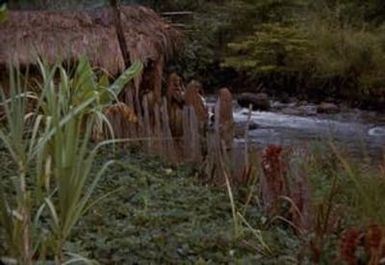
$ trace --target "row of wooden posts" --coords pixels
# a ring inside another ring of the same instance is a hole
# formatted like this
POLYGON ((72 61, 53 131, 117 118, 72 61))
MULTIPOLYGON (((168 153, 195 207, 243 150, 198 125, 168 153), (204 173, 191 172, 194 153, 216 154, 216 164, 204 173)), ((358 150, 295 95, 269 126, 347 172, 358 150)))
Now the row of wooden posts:
MULTIPOLYGON (((233 155, 234 128, 232 95, 227 88, 223 88, 218 91, 218 97, 214 109, 210 111, 205 103, 202 85, 197 81, 193 80, 185 87, 182 80, 177 74, 173 73, 168 79, 166 96, 161 99, 159 104, 155 102, 151 93, 141 96, 141 111, 134 111, 136 105, 133 90, 128 89, 120 102, 107 109, 106 116, 112 125, 114 138, 132 139, 134 143, 141 143, 147 153, 157 155, 177 163, 186 162, 198 164, 206 168, 208 175, 212 176, 223 170, 224 160, 228 161, 233 155)), ((104 136, 108 133, 108 128, 104 128, 104 136)))

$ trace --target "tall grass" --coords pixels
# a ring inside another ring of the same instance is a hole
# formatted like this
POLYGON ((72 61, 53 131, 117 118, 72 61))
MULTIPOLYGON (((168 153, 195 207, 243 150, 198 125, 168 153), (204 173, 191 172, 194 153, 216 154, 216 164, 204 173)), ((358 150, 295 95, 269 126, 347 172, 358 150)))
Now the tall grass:
POLYGON ((97 173, 93 173, 95 156, 102 143, 91 149, 90 144, 91 133, 97 119, 101 119, 107 122, 103 115, 103 108, 112 103, 126 84, 142 70, 142 63, 135 63, 110 85, 105 77, 99 79, 90 66, 84 57, 79 62, 72 76, 60 65, 49 66, 41 62, 38 63, 42 82, 36 82, 39 88, 37 93, 27 92, 28 75, 23 87, 21 83, 22 76, 20 72, 11 70, 10 96, 2 95, 2 104, 5 114, 5 121, 0 130, 0 138, 17 165, 17 175, 14 179, 16 194, 10 196, 9 187, 0 182, 0 224, 4 227, 7 234, 7 256, 21 264, 33 264, 35 258, 47 263, 53 257, 56 264, 84 260, 73 254, 67 255, 65 251, 65 243, 71 235, 72 229, 88 209, 101 198, 92 199, 91 196, 104 172, 114 161, 109 161, 99 167, 97 173))
POLYGON ((0 182, 1 201, 0 202, 0 222, 4 227, 6 232, 8 244, 10 248, 10 252, 13 257, 19 257, 19 263, 28 265, 32 263, 31 227, 30 225, 31 215, 31 198, 26 181, 29 163, 32 158, 32 151, 36 145, 35 137, 31 137, 30 141, 25 139, 26 127, 25 117, 27 102, 27 96, 24 92, 24 86, 22 87, 20 76, 16 75, 16 77, 11 70, 10 86, 14 88, 10 92, 10 97, 7 99, 2 89, 1 91, 2 103, 7 123, 7 127, 0 130, 0 138, 9 152, 17 167, 17 176, 13 177, 13 181, 15 185, 15 192, 13 204, 9 203, 7 197, 4 191, 3 182, 0 182), (13 205, 14 209, 10 209, 13 205))

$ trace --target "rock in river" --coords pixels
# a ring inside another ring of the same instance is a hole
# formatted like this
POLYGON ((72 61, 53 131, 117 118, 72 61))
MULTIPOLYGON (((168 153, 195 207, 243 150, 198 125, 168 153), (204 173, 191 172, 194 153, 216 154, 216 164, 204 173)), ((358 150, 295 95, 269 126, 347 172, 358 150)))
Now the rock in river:
POLYGON ((255 130, 260 128, 260 126, 256 123, 252 121, 250 121, 249 125, 247 122, 239 122, 235 124, 235 136, 236 138, 240 138, 244 137, 245 131, 247 124, 248 124, 248 130, 250 131, 255 130))
POLYGON ((246 92, 248 93, 243 93, 239 95, 237 100, 238 104, 242 107, 248 108, 250 104, 252 105, 252 109, 255 110, 269 110, 270 108, 270 101, 268 95, 265 93, 250 93, 246 92))
POLYGON ((340 109, 336 104, 332 103, 322 102, 317 108, 317 112, 320 113, 324 113, 328 114, 337 113, 341 110, 340 109))

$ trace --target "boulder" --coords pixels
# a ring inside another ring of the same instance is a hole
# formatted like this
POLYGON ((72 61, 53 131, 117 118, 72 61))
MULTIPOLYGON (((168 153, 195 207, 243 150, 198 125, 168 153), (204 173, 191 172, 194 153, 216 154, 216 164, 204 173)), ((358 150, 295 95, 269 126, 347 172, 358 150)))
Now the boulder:
POLYGON ((297 108, 300 112, 301 114, 299 115, 306 116, 313 116, 317 114, 317 106, 312 104, 307 104, 309 105, 304 105, 300 106, 297 108))
POLYGON ((269 110, 271 106, 270 105, 270 101, 268 95, 265 93, 243 93, 239 95, 237 100, 238 104, 242 107, 248 108, 250 104, 252 105, 252 109, 255 110, 269 110))
POLYGON ((288 115, 292 115, 299 116, 303 114, 303 113, 300 109, 296 108, 285 108, 280 111, 283 114, 288 115))
POLYGON ((251 130, 255 130, 259 128, 260 127, 257 123, 251 122, 249 124, 249 128, 247 129, 251 130))
POLYGON ((340 111, 339 107, 335 104, 334 103, 322 102, 317 108, 317 113, 323 113, 327 114, 338 113, 340 111))

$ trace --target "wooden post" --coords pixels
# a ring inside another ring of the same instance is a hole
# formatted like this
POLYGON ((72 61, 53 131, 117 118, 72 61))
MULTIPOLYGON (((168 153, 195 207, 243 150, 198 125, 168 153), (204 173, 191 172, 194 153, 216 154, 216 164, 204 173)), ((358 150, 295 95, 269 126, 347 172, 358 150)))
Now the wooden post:
POLYGON ((121 21, 121 16, 117 0, 109 0, 109 2, 113 12, 113 18, 118 40, 125 66, 125 69, 129 67, 131 63, 126 41, 125 40, 124 34, 121 21))

